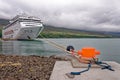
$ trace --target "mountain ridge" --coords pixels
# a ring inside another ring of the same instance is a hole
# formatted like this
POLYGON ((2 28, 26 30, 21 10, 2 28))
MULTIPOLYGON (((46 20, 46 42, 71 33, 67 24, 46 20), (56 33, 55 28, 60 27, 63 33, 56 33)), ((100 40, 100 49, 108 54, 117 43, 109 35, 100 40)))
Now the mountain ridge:
MULTIPOLYGON (((49 31, 53 32, 51 31, 56 32, 61 32, 62 34, 62 32, 66 33, 64 32, 68 33, 66 32, 79 34, 94 35, 98 35, 103 36, 101 35, 109 37, 116 37, 114 38, 120 37, 120 32, 115 32, 101 31, 96 31, 82 30, 76 29, 72 29, 61 27, 52 26, 47 24, 44 24, 45 28, 44 32, 42 33, 48 32, 46 31, 51 32, 49 31)), ((8 24, 9 24, 9 20, 7 19, 0 19, 0 27, 4 26, 8 24)), ((93 37, 94 37, 94 36, 93 35, 93 37)))

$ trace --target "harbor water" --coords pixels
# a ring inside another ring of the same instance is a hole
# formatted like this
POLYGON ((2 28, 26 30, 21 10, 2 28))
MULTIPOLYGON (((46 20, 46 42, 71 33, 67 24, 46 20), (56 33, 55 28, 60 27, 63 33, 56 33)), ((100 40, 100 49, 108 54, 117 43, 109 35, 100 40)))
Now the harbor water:
MULTIPOLYGON (((68 47, 66 46, 70 45, 74 46, 75 50, 79 50, 84 47, 93 47, 100 51, 101 53, 99 57, 101 59, 99 60, 115 61, 120 63, 120 39, 118 38, 69 38, 71 39, 67 38, 61 38, 55 39, 51 38, 53 39, 46 39, 56 43, 62 45, 60 46, 68 47)), ((12 55, 10 54, 17 55, 38 55, 42 56, 59 55, 65 55, 69 54, 67 53, 62 50, 57 48, 49 43, 44 39, 35 39, 37 40, 29 41, 0 41, 0 52, 1 54, 5 54, 12 55)))

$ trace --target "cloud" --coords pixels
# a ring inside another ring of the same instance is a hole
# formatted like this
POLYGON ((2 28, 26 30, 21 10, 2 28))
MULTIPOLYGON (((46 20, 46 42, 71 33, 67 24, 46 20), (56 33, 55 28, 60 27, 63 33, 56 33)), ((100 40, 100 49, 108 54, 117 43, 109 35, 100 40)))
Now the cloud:
POLYGON ((111 31, 120 31, 120 4, 119 6, 120 1, 118 0, 0 0, 0 17, 3 18, 11 18, 13 17, 20 12, 22 12, 22 11, 30 15, 33 15, 41 18, 41 20, 45 23, 43 24, 47 24, 60 27, 72 28, 77 29, 94 30, 111 31))

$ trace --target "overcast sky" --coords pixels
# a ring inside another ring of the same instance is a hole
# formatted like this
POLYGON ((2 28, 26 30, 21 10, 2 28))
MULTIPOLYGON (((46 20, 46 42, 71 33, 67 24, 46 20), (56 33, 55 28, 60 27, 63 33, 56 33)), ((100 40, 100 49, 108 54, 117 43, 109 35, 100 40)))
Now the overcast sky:
POLYGON ((120 0, 0 0, 0 18, 9 18, 9 19, 22 12, 24 12, 30 15, 40 17, 43 22, 43 23, 55 26, 62 27, 78 29, 93 30, 111 31, 119 31, 120 33, 120 0))

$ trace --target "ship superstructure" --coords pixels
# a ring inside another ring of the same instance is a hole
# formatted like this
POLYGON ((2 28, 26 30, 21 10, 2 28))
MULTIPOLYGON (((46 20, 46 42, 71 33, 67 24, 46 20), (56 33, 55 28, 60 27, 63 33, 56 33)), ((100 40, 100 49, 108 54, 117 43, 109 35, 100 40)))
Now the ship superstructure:
POLYGON ((42 23, 40 19, 36 17, 25 15, 18 15, 16 16, 12 19, 10 20, 10 24, 9 24, 3 28, 2 34, 2 38, 5 39, 33 39, 37 38, 40 33, 43 29, 44 28, 42 23))

